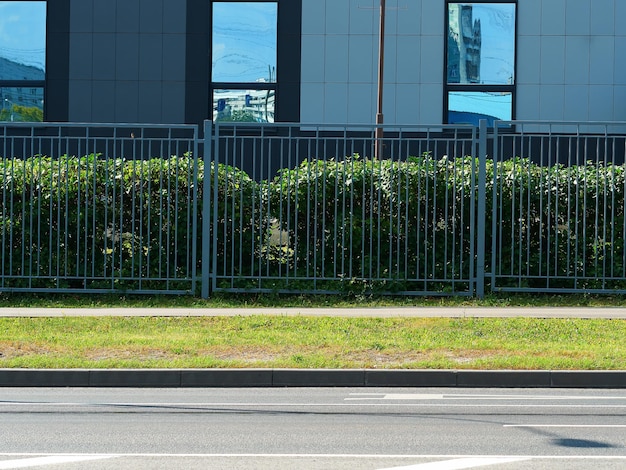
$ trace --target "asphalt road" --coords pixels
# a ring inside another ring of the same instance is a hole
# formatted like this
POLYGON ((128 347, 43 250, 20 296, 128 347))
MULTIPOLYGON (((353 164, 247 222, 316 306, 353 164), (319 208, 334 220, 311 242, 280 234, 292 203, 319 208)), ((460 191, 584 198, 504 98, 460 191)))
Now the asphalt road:
POLYGON ((470 468, 511 469, 626 469, 626 390, 482 389, 380 388, 192 389, 70 389, 0 388, 0 469, 26 468, 57 469, 175 469, 367 469, 446 470, 470 468))

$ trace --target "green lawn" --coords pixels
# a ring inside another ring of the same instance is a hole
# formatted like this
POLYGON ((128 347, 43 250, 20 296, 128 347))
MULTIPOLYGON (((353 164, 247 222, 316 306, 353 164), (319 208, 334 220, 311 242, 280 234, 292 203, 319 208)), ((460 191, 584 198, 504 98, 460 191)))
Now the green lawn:
POLYGON ((235 367, 338 368, 549 369, 626 369, 626 320, 540 319, 492 319, 354 318, 263 316, 247 317, 163 318, 68 317, 64 318, 0 318, 0 368, 212 368, 235 367))

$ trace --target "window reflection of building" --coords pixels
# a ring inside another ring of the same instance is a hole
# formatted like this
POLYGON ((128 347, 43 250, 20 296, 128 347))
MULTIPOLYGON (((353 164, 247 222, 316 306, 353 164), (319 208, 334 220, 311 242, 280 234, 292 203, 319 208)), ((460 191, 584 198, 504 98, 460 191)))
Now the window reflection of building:
POLYGON ((216 122, 221 121, 258 122, 274 122, 275 96, 275 90, 214 90, 213 120, 216 122))
POLYGON ((278 4, 276 0, 267 0, 259 2, 214 1, 212 20, 212 117, 214 121, 267 122, 274 122, 277 85, 276 67, 278 43, 277 39, 278 11, 278 4))
POLYGON ((473 19, 472 5, 456 4, 449 4, 448 53, 448 83, 480 83, 481 40, 481 21, 473 19))
POLYGON ((0 87, 0 102, 4 102, 7 100, 18 106, 29 107, 35 107, 42 108, 44 97, 44 92, 42 87, 31 87, 27 88, 23 87, 0 87))
POLYGON ((485 119, 491 126, 496 119, 509 120, 514 119, 515 91, 514 65, 515 57, 515 26, 516 4, 515 0, 504 0, 496 2, 467 3, 447 0, 448 33, 447 38, 446 74, 447 78, 444 95, 445 122, 450 124, 463 123, 478 124, 481 119, 485 119))

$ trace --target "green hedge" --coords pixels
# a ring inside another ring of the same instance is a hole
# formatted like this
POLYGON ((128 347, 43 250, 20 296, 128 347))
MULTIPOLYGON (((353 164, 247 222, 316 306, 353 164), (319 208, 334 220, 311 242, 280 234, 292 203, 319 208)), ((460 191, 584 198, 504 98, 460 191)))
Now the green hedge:
POLYGON ((190 265, 193 182, 193 161, 188 157, 130 161, 122 159, 104 159, 96 154, 79 158, 64 156, 58 159, 35 157, 27 159, 5 159, 0 162, 2 236, 3 287, 136 288, 138 278, 158 280, 184 278, 196 267, 190 265))
MULTIPOLYGON (((295 169, 282 171, 270 186, 270 199, 273 212, 279 214, 283 230, 287 230, 294 245, 292 260, 295 273, 326 278, 341 276, 348 280, 361 279, 375 279, 382 290, 401 290, 420 287, 408 285, 411 281, 424 280, 437 284, 436 289, 446 288, 444 282, 468 280, 471 266, 470 253, 470 214, 475 194, 475 167, 473 159, 437 160, 427 155, 404 162, 364 159, 356 155, 340 161, 319 161, 305 162, 295 169)), ((430 289, 434 286, 421 286, 430 289)))
MULTIPOLYGON (((572 166, 556 165, 549 167, 539 166, 527 159, 515 158, 498 165, 494 177, 493 162, 488 162, 488 215, 493 207, 493 199, 489 197, 495 180, 497 197, 495 202, 498 209, 498 223, 495 229, 498 264, 488 268, 503 276, 503 287, 508 284, 522 287, 595 288, 626 288, 625 253, 626 228, 624 216, 625 166, 590 162, 585 165, 572 166), (549 283, 546 277, 553 277, 549 283)), ((490 242, 493 226, 488 216, 488 243, 490 242)))
MULTIPOLYGON (((210 227, 218 242, 212 247, 221 287, 261 287, 295 289, 340 289, 344 287, 396 291, 411 289, 456 292, 466 291, 475 261, 470 254, 477 241, 470 236, 478 192, 477 161, 470 157, 455 160, 424 155, 403 162, 366 159, 355 155, 338 160, 312 160, 282 171, 271 181, 256 182, 240 169, 222 165, 208 173, 211 197, 217 208, 210 227)), ((197 191, 197 260, 201 259, 202 202, 206 176, 201 161, 196 169, 190 155, 134 161, 92 155, 83 157, 0 159, 0 234, 2 245, 2 287, 138 288, 140 278, 142 288, 189 288, 188 280, 200 270, 199 261, 192 260, 193 198, 197 191)), ((498 274, 502 286, 620 288, 626 276, 624 200, 625 181, 624 166, 596 164, 542 167, 517 157, 496 166, 488 159, 486 214, 476 214, 486 220, 487 271, 498 274), (491 264, 492 234, 495 234, 496 265, 491 264), (495 203, 498 223, 494 227, 492 212, 495 203), (601 276, 611 281, 602 285, 601 276)))

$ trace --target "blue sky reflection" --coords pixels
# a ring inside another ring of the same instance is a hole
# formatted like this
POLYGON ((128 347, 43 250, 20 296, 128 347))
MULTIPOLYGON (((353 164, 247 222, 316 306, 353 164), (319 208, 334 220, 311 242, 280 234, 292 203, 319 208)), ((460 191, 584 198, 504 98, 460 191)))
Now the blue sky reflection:
POLYGON ((515 4, 490 4, 473 4, 473 18, 481 20, 482 36, 481 73, 481 82, 492 84, 512 84, 514 77, 515 43, 515 4))
POLYGON ((213 82, 232 82, 236 83, 249 82, 275 81, 277 38, 277 4, 273 2, 268 3, 236 2, 218 2, 213 4, 213 41, 212 58, 213 82))
POLYGON ((43 71, 45 67, 46 21, 46 1, 0 1, 0 57, 21 64, 34 67, 43 71))

